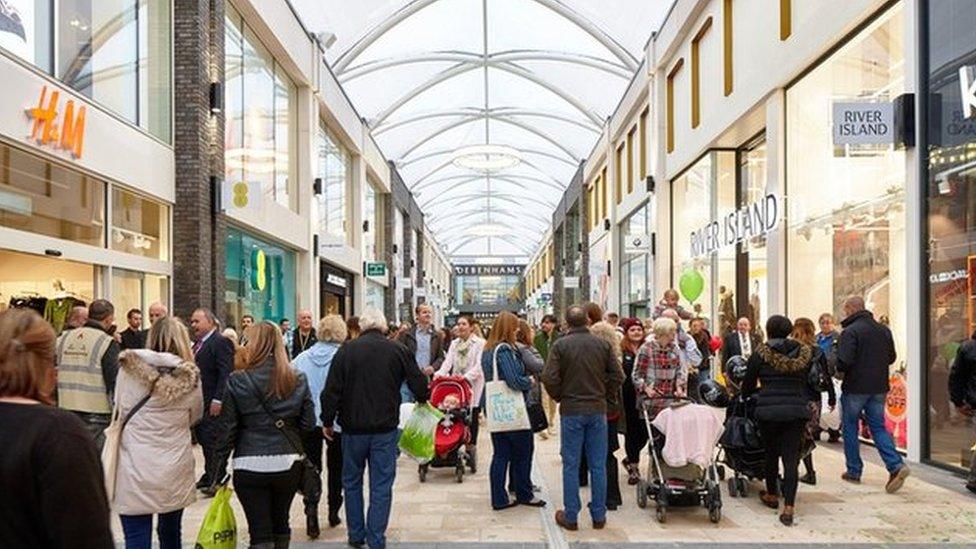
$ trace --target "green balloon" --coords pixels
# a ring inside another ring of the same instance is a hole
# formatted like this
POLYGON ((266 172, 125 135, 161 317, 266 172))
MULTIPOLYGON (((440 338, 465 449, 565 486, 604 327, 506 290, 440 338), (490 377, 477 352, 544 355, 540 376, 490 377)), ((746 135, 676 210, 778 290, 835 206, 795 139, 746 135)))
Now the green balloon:
POLYGON ((682 274, 679 280, 679 288, 682 295, 688 302, 693 303, 703 292, 705 282, 703 277, 697 270, 691 269, 687 269, 682 274))
POLYGON ((949 362, 952 362, 955 358, 960 345, 958 342, 952 342, 945 344, 942 348, 942 357, 949 362))

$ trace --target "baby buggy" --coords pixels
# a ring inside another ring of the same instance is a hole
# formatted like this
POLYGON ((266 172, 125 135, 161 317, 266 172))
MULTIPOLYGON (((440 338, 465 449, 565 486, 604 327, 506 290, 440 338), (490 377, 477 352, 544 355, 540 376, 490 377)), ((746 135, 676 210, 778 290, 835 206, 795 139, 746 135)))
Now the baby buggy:
POLYGON ((472 419, 472 390, 467 380, 462 376, 449 376, 434 379, 431 384, 431 395, 430 404, 444 413, 444 417, 438 424, 435 431, 435 456, 430 462, 419 465, 419 481, 425 483, 429 468, 454 468, 456 482, 462 483, 466 466, 473 474, 476 470, 476 465, 466 450, 466 445, 470 440, 470 423, 472 419))
MULTIPOLYGON (((722 451, 722 462, 732 470, 733 475, 727 479, 729 495, 735 497, 740 496, 745 498, 748 494, 748 486, 750 481, 764 478, 765 451, 761 440, 757 422, 754 417, 755 397, 745 397, 740 394, 733 397, 727 408, 725 430, 720 440, 722 451)), ((720 473, 724 474, 724 468, 720 473)))
MULTIPOLYGON (((720 522, 722 503, 714 452, 707 466, 703 467, 697 464, 689 463, 681 467, 673 467, 667 464, 662 455, 664 444, 664 435, 652 426, 646 407, 648 400, 644 400, 645 408, 642 413, 648 435, 651 458, 648 465, 646 480, 642 479, 637 484, 637 503, 640 508, 646 508, 650 500, 655 502, 656 518, 660 523, 666 522, 668 509, 673 506, 702 506, 708 509, 710 522, 716 523, 720 522)), ((671 409, 692 404, 689 399, 677 399, 671 405, 671 409)))

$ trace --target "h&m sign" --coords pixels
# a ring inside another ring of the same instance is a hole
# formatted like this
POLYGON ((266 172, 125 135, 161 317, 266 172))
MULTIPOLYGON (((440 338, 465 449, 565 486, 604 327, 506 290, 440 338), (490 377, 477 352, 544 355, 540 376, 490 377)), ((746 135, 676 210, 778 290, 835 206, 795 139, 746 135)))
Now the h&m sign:
POLYGON ((692 232, 690 236, 691 256, 695 258, 713 253, 719 250, 765 234, 773 230, 777 226, 780 215, 780 204, 775 194, 768 194, 762 199, 730 213, 692 232))
POLYGON ((81 158, 84 144, 86 106, 81 105, 76 109, 74 99, 67 99, 63 111, 60 110, 60 90, 52 89, 49 94, 47 85, 42 87, 36 107, 26 109, 26 114, 32 122, 31 126, 30 139, 40 144, 69 152, 76 159, 81 158))

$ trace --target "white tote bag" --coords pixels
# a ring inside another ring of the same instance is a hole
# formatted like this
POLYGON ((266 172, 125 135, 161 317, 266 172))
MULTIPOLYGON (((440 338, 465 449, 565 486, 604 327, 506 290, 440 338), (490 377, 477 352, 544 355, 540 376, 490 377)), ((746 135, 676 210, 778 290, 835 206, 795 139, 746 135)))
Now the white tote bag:
POLYGON ((104 475, 104 481, 108 499, 110 503, 114 500, 119 457, 123 424, 117 404, 114 408, 111 422, 109 426, 105 428, 104 433, 105 440, 101 455, 102 466, 104 475))
POLYGON ((525 400, 522 392, 511 388, 505 381, 499 379, 497 363, 498 350, 503 344, 494 346, 492 361, 492 381, 488 381, 485 385, 486 417, 489 430, 491 433, 530 430, 530 422, 526 407, 525 400))

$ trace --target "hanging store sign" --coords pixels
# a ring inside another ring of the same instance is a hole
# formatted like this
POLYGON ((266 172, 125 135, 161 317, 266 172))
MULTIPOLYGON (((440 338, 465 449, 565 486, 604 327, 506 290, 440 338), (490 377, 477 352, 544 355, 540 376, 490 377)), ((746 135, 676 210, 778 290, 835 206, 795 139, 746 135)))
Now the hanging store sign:
POLYGON ((255 211, 259 208, 262 194, 260 183, 255 181, 225 181, 222 183, 221 194, 222 209, 226 212, 251 212, 255 211))
POLYGON ((76 109, 74 99, 68 99, 65 103, 63 112, 60 108, 60 90, 52 89, 49 94, 47 85, 42 87, 36 107, 26 109, 27 116, 32 121, 29 139, 38 143, 56 149, 69 152, 74 159, 81 159, 84 145, 86 107, 82 104, 76 109))
POLYGON ((454 270, 456 276, 516 276, 521 275, 525 268, 525 265, 455 265, 454 270))
POLYGON ((427 296, 426 288, 424 287, 417 287, 414 292, 414 295, 419 298, 426 298, 427 296))
POLYGON ((326 275, 326 281, 327 283, 338 287, 345 288, 347 287, 347 281, 345 277, 336 275, 331 273, 326 275))
POLYGON ((780 215, 779 199, 773 194, 768 194, 762 199, 726 215, 691 233, 690 237, 691 253, 692 259, 714 253, 721 249, 733 246, 750 239, 764 235, 776 228, 780 215))
POLYGON ((894 143, 894 106, 889 102, 834 102, 833 107, 832 129, 834 145, 889 144, 894 143))
POLYGON ((974 75, 974 67, 964 65, 959 69, 960 89, 960 94, 964 119, 976 115, 976 75, 974 75))
POLYGON ((386 277, 386 264, 379 262, 366 262, 366 276, 371 277, 386 277))
POLYGON ((573 276, 571 277, 564 277, 564 288, 569 289, 575 289, 579 288, 579 276, 573 276))
POLYGON ((625 246, 625 253, 631 255, 650 253, 652 248, 652 239, 651 235, 643 234, 627 235, 624 242, 625 246))

